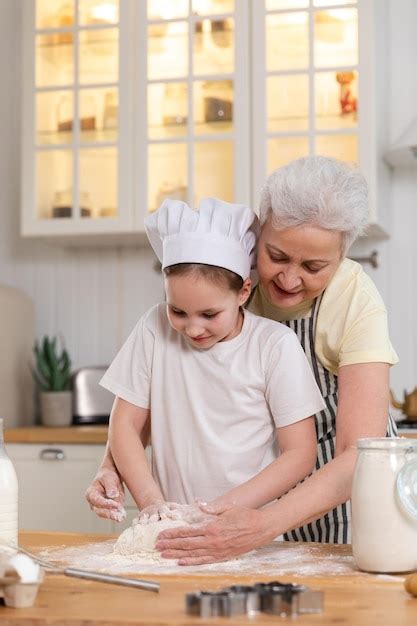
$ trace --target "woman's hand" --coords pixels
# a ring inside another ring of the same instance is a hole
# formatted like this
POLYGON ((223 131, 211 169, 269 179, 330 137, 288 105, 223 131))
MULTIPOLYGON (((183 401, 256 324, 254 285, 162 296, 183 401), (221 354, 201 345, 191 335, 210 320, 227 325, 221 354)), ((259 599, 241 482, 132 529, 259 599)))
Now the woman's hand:
POLYGON ((117 472, 114 467, 101 467, 98 471, 93 481, 86 491, 85 496, 91 508, 100 518, 111 519, 118 522, 122 521, 126 516, 126 512, 124 508, 124 490, 123 485, 117 472))
POLYGON ((217 515, 213 520, 193 526, 176 528, 159 533, 156 549, 160 551, 163 558, 178 559, 179 565, 197 565, 226 560, 254 549, 269 542, 274 536, 265 524, 263 512, 242 507, 234 507, 224 510, 219 510, 211 505, 200 504, 200 508, 204 513, 217 515))

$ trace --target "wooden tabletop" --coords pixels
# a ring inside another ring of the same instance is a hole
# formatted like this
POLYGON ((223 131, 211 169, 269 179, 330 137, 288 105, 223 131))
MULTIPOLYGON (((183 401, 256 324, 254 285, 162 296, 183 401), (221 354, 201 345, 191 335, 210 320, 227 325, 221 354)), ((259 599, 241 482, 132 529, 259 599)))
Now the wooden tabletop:
MULTIPOLYGON (((164 624, 175 626, 184 626, 252 624, 286 624, 291 620, 262 614, 252 617, 202 619, 185 615, 184 607, 184 593, 201 589, 212 590, 239 583, 252 584, 259 581, 259 577, 220 574, 216 576, 196 575, 179 576, 170 575, 146 576, 151 580, 158 580, 161 584, 160 593, 156 593, 70 578, 48 573, 42 583, 34 606, 26 609, 16 609, 0 606, 0 626, 106 626, 136 624, 142 626, 160 626, 164 624)), ((403 577, 366 576, 354 574, 350 576, 280 577, 280 581, 301 582, 315 589, 324 591, 324 613, 317 615, 302 615, 292 619, 290 624, 333 626, 337 624, 348 626, 409 626, 417 624, 417 598, 410 597, 403 587, 403 577)), ((35 552, 41 546, 79 545, 107 539, 101 535, 84 535, 57 533, 27 533, 21 533, 20 541, 23 546, 35 552)), ((319 549, 325 559, 342 552, 349 552, 350 548, 345 546, 323 545, 319 549)))
POLYGON ((58 444, 105 444, 107 440, 108 427, 96 425, 90 426, 84 425, 82 426, 58 427, 54 428, 50 427, 38 426, 6 429, 4 434, 6 443, 16 443, 49 444, 55 443, 58 444))

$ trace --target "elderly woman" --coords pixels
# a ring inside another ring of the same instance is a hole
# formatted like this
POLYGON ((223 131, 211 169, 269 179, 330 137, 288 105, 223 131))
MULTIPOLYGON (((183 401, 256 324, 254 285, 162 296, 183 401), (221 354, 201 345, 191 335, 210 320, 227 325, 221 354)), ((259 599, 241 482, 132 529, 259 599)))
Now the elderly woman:
MULTIPOLYGON (((212 520, 198 527, 178 528, 161 532, 157 546, 164 557, 179 559, 180 564, 189 565, 223 560, 256 548, 283 534, 285 540, 346 543, 350 541, 350 494, 356 455, 355 447, 358 437, 395 436, 395 424, 389 416, 389 367, 398 361, 389 339, 386 310, 376 287, 358 264, 345 258, 347 250, 366 225, 368 211, 366 182, 358 171, 345 163, 329 158, 317 156, 296 160, 272 173, 262 191, 260 213, 262 228, 259 240, 257 265, 259 281, 248 306, 252 312, 285 323, 297 333, 326 403, 326 408, 315 416, 318 441, 316 471, 279 500, 261 509, 255 510, 231 506, 224 510, 202 504, 203 511, 216 515, 212 520)), ((87 493, 87 499, 99 515, 111 517, 120 505, 122 491, 109 453, 87 493)))

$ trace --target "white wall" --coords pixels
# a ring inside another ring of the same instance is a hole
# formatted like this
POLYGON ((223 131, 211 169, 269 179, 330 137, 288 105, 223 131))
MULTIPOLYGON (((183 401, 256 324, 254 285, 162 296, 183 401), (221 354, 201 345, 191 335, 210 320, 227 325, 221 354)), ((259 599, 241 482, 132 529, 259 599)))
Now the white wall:
MULTIPOLYGON (((152 269, 153 257, 148 250, 117 249, 105 250, 65 250, 40 242, 31 242, 19 239, 20 131, 20 8, 22 0, 0 0, 0 75, 2 79, 0 112, 0 282, 22 288, 34 299, 37 315, 37 334, 62 332, 75 366, 108 363, 140 314, 162 297, 162 287, 159 274, 152 269)), ((416 169, 393 173, 391 195, 393 211, 391 240, 383 244, 371 242, 361 245, 360 252, 379 249, 381 265, 377 270, 367 268, 379 287, 388 307, 392 339, 402 362, 392 370, 392 382, 397 394, 417 384, 417 334, 415 316, 417 309, 416 283, 417 265, 416 241, 417 188, 416 169)), ((390 0, 392 11, 390 26, 391 61, 386 71, 390 94, 388 123, 393 141, 417 112, 417 38, 414 33, 417 22, 417 2, 413 0, 390 0)))

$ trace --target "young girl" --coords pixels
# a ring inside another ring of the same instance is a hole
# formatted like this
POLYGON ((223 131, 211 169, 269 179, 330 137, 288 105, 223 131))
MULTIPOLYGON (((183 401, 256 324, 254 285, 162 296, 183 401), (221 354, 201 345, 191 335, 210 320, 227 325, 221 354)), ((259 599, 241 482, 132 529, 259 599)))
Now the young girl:
POLYGON ((198 210, 191 209, 183 202, 168 200, 145 221, 148 237, 162 265, 167 302, 152 307, 140 320, 102 379, 101 384, 116 395, 109 428, 110 450, 117 468, 141 512, 142 520, 163 518, 173 503, 191 504, 198 498, 220 504, 232 503, 256 509, 284 494, 313 470, 316 458, 316 435, 313 415, 323 409, 324 403, 296 334, 280 323, 256 316, 242 308, 251 293, 250 271, 256 243, 257 217, 249 208, 209 198, 202 201, 198 210), (140 436, 150 415, 152 432, 152 469, 148 465, 140 436))

